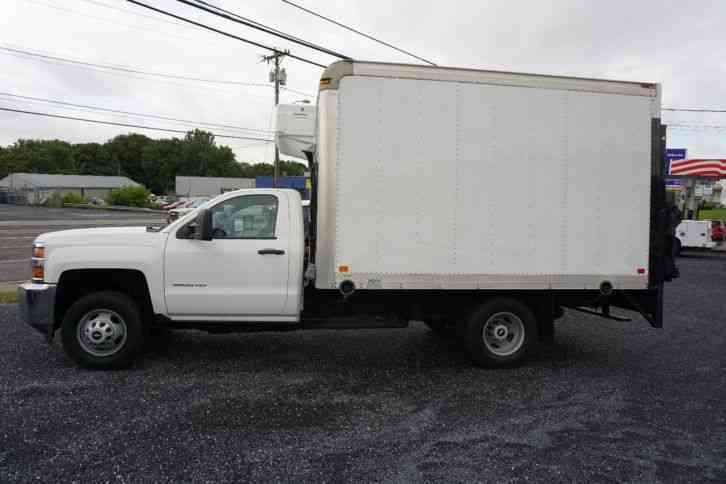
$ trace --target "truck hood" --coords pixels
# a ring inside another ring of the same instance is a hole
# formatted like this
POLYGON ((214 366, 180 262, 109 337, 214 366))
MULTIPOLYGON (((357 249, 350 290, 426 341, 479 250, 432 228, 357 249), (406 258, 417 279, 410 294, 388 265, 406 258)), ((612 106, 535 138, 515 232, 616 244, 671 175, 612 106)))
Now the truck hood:
POLYGON ((146 231, 146 227, 104 227, 102 228, 91 228, 66 230, 44 233, 37 237, 34 242, 54 247, 65 246, 148 246, 157 244, 160 237, 166 238, 166 233, 146 231))

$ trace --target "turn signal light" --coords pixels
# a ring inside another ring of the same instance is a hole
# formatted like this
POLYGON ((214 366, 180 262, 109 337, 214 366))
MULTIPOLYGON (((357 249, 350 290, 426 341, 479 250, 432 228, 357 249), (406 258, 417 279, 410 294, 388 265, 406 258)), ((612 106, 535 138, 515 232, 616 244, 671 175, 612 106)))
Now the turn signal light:
POLYGON ((41 246, 34 246, 33 249, 33 253, 32 257, 42 259, 45 257, 45 247, 41 246))
POLYGON ((44 261, 37 259, 31 259, 31 266, 32 280, 38 282, 42 282, 44 278, 44 261))

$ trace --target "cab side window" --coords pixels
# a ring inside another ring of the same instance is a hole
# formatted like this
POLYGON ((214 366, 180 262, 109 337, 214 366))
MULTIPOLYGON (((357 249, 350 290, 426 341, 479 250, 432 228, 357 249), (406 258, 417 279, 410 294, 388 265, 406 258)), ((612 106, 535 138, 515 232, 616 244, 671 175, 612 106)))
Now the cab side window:
POLYGON ((245 195, 221 202, 212 208, 213 234, 214 239, 270 239, 275 238, 275 234, 278 205, 278 198, 273 195, 245 195))

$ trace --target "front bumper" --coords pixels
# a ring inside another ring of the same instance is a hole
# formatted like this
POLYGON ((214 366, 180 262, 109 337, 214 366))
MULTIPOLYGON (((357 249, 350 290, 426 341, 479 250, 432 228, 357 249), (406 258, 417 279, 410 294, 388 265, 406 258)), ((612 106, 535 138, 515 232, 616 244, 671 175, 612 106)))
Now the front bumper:
POLYGON ((51 342, 54 332, 54 307, 56 290, 56 286, 51 284, 33 283, 28 282, 22 284, 18 287, 17 292, 20 316, 25 322, 45 336, 51 342))

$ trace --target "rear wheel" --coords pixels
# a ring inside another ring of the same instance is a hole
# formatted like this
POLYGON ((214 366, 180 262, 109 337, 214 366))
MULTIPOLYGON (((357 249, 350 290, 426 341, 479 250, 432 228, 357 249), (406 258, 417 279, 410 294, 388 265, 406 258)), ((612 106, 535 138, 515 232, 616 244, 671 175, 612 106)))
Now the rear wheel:
POLYGON ((510 367, 518 365, 524 358, 529 348, 537 338, 537 322, 534 314, 527 305, 513 298, 494 298, 484 303, 470 313, 468 317, 460 322, 458 328, 459 338, 473 361, 480 366, 493 367, 510 367))
POLYGON ((132 363, 141 350, 144 340, 144 329, 139 310, 135 302, 125 294, 109 291, 104 291, 86 295, 74 303, 66 313, 61 326, 61 337, 64 350, 71 359, 83 367, 102 370, 122 368, 132 363))

